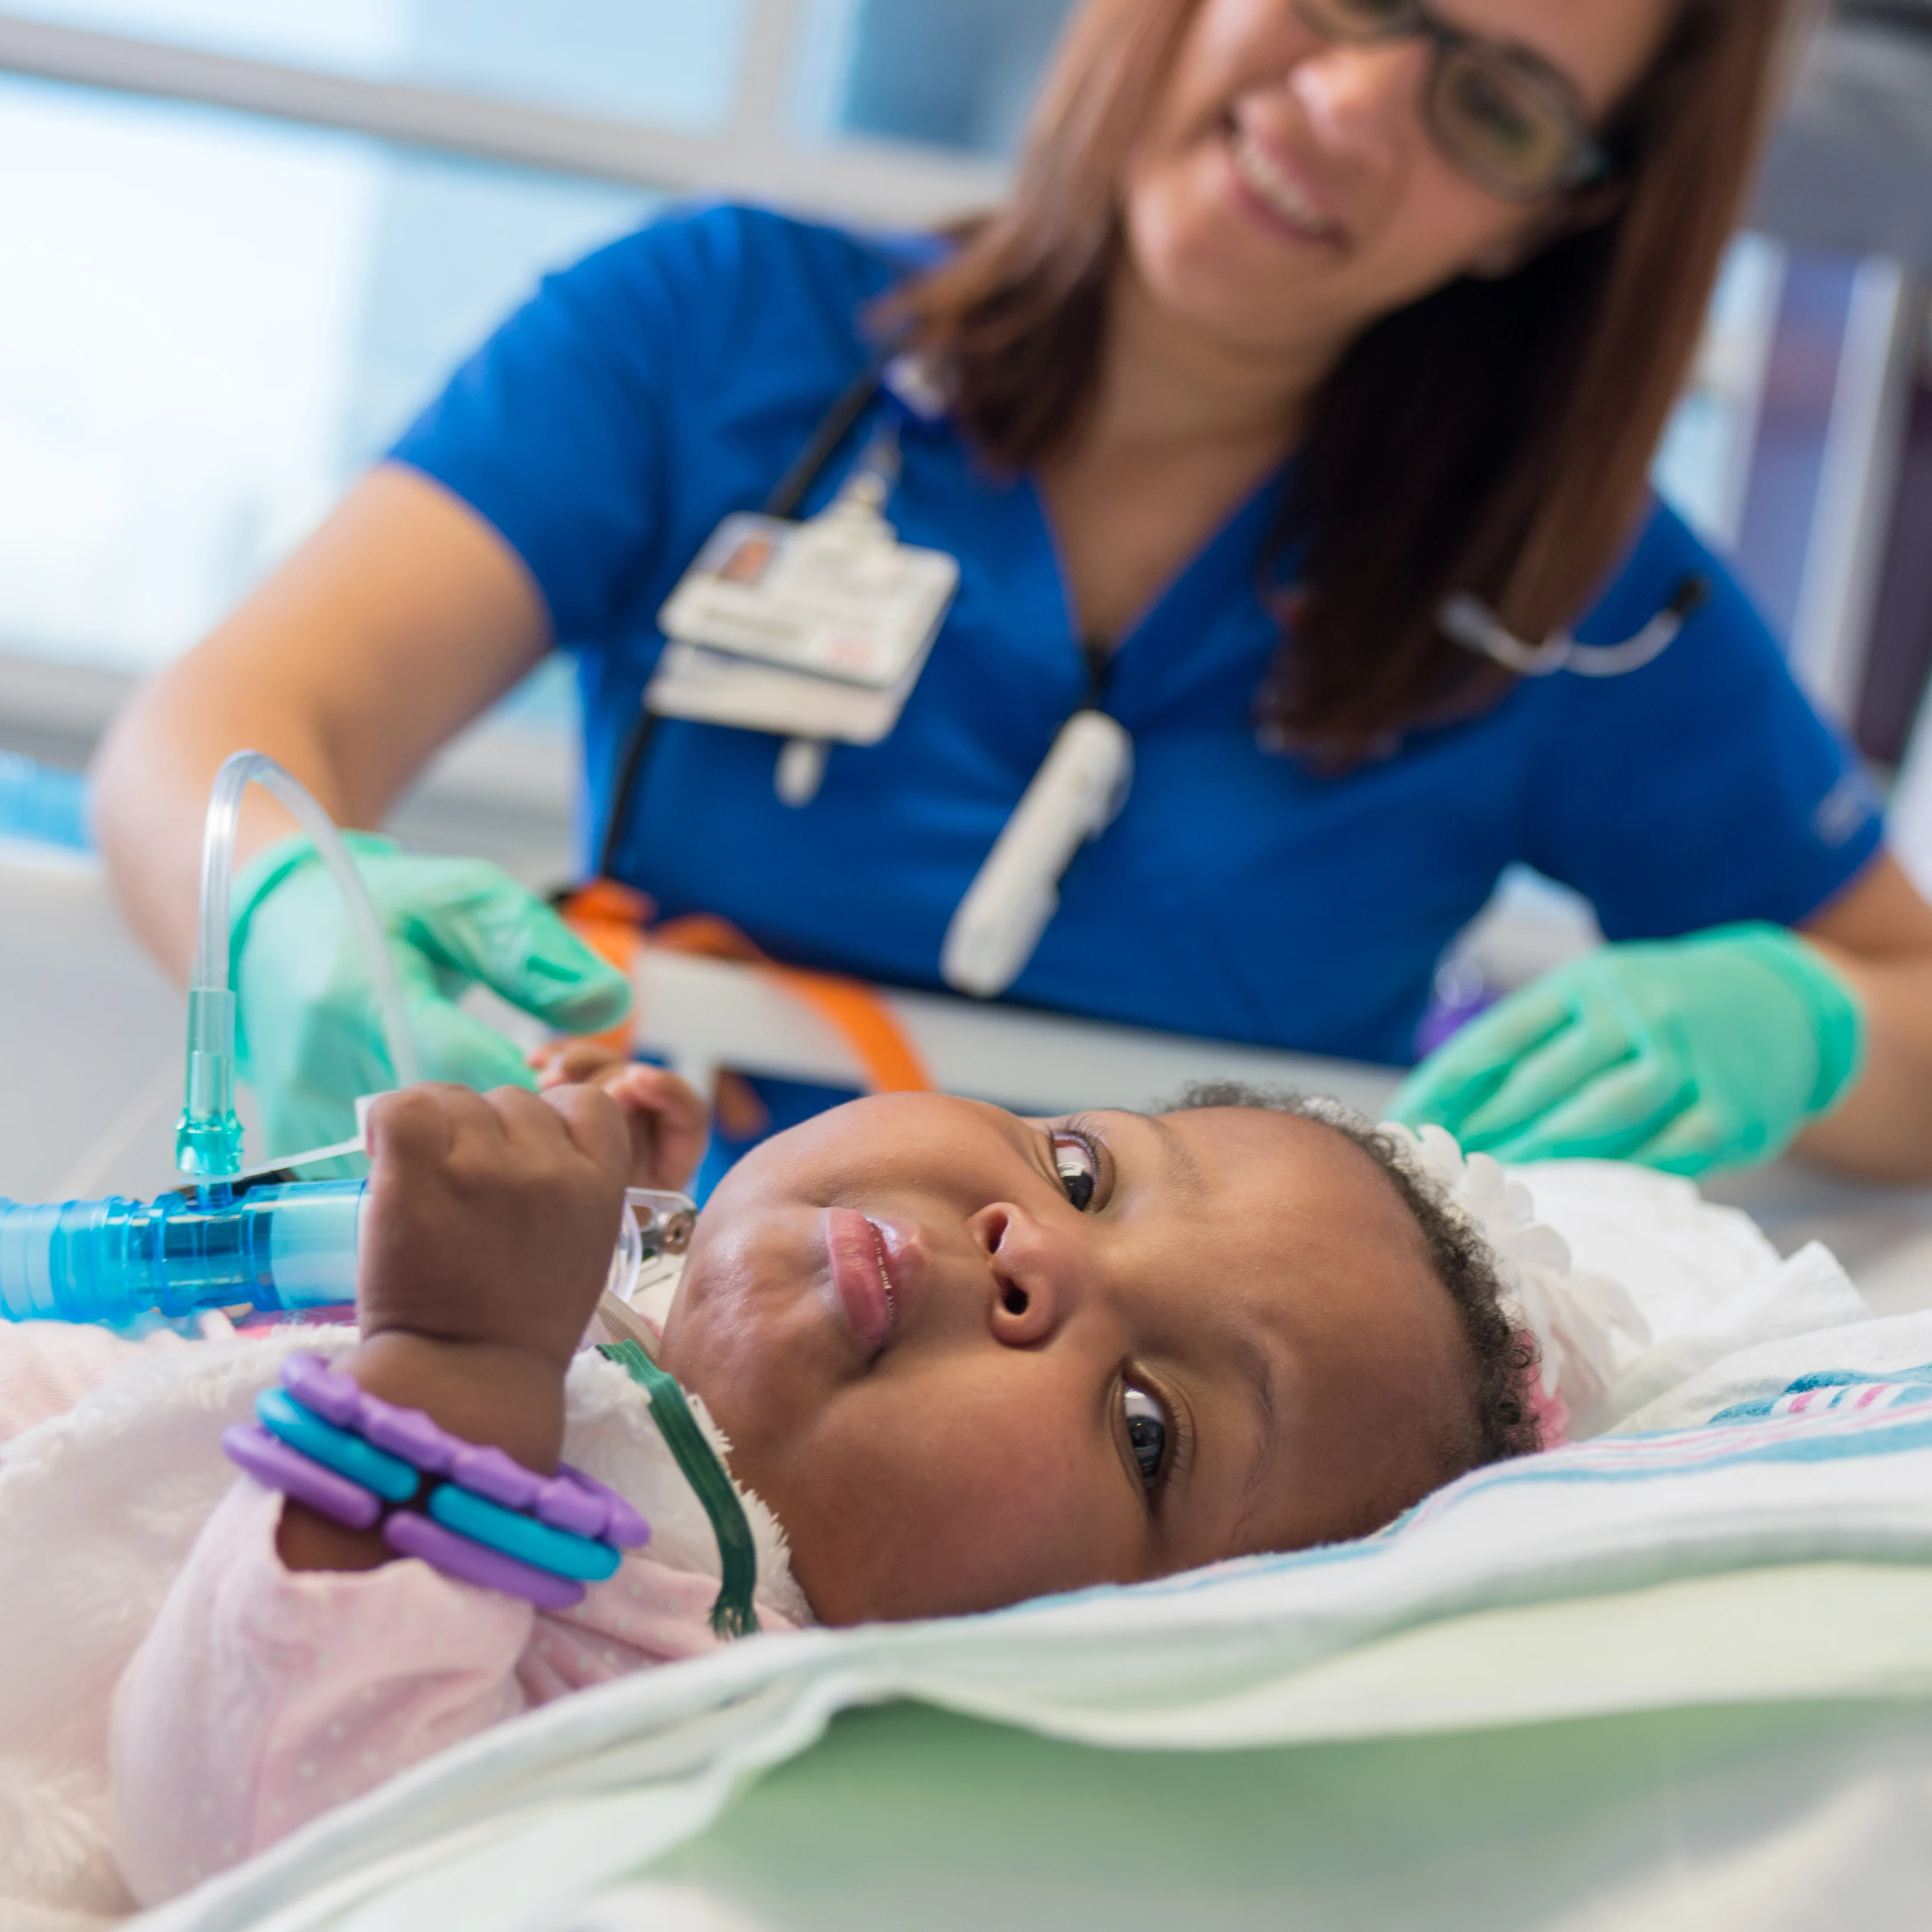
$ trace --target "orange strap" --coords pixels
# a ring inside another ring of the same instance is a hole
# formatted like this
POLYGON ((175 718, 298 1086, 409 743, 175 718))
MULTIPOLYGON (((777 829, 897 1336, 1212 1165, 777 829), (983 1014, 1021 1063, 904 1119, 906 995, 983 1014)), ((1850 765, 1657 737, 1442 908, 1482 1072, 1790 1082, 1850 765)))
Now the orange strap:
MULTIPOLYGON (((818 1013, 848 1045, 865 1074, 868 1091, 932 1091, 934 1083, 921 1056, 876 990, 855 978, 786 966, 773 961, 729 921, 711 914, 687 915, 646 932, 656 908, 644 894, 614 881, 598 880, 572 895, 562 908, 566 922, 591 949, 634 980, 637 957, 646 943, 694 955, 752 964, 764 977, 818 1013)), ((632 1046, 633 1024, 628 1021, 600 1039, 628 1053, 632 1046)))
POLYGON ((816 1011, 852 1048, 872 1092, 932 1090, 932 1077, 917 1052, 874 988, 854 978, 785 966, 774 962, 730 922, 714 915, 696 914, 670 921, 650 934, 652 943, 684 952, 752 964, 764 977, 816 1011))
MULTIPOLYGON (((568 927, 595 953, 621 972, 634 987, 636 982, 636 963, 644 943, 644 932, 656 909, 648 896, 614 880, 598 879, 574 890, 560 902, 558 910, 568 927)), ((628 1058, 634 1048, 635 1005, 614 1026, 592 1036, 597 1042, 628 1058)))

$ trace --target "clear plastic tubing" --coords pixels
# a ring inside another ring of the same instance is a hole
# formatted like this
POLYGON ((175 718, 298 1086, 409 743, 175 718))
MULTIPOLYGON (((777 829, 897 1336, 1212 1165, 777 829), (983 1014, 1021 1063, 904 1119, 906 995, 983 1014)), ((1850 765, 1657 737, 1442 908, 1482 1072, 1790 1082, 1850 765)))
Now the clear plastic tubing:
POLYGON ((198 944, 188 996, 188 1056, 184 1111, 177 1129, 177 1164, 182 1174, 217 1186, 242 1172, 242 1130, 234 1106, 235 996, 230 986, 231 886, 241 796, 250 782, 260 784, 286 807, 312 842, 338 886, 372 980, 395 1082, 406 1086, 418 1077, 406 1011, 392 957, 372 902, 333 821, 306 787, 265 753, 242 750, 227 758, 217 775, 206 820, 202 861, 198 944))
MULTIPOLYGON (((208 814, 202 857, 199 945, 190 991, 186 1105, 178 1130, 178 1163, 198 1184, 146 1203, 125 1198, 21 1204, 0 1198, 0 1318, 117 1324, 154 1312, 172 1318, 243 1305, 284 1312, 353 1302, 364 1180, 266 1182, 242 1186, 242 1130, 233 1108, 234 996, 229 987, 230 883, 239 799, 249 782, 260 782, 290 810, 328 867, 341 892, 375 986, 393 1072, 400 1085, 418 1077, 399 982, 374 907, 332 820, 305 788, 265 754, 247 751, 231 755, 218 772, 208 814)), ((646 1255, 682 1252, 691 1235, 694 1204, 681 1194, 628 1190, 608 1288, 626 1296, 646 1255)))
POLYGON ((123 1198, 29 1205, 0 1202, 0 1316, 9 1320, 118 1324, 153 1310, 170 1318, 244 1304, 284 1311, 354 1301, 357 1244, 364 1180, 260 1184, 242 1193, 170 1193, 149 1204, 123 1198))

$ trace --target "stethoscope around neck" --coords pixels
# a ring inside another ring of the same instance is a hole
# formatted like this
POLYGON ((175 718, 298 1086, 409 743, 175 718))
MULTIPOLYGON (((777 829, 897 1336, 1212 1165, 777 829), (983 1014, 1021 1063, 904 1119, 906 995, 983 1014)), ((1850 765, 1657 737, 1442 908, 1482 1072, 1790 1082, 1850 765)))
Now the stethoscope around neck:
MULTIPOLYGON (((1132 745, 1126 729, 1100 707, 1105 654, 1088 647, 1088 692, 1084 702, 1062 728, 947 924, 939 959, 940 976, 953 990, 982 999, 1003 994, 1025 968, 1058 907, 1059 883, 1080 847, 1102 832, 1120 810, 1132 782, 1132 745)), ((923 417, 944 410, 944 397, 917 367, 886 349, 875 352, 832 403, 761 508, 764 516, 790 519, 882 389, 890 388, 899 406, 923 417)), ((599 876, 614 879, 617 858, 658 722, 658 715, 644 703, 619 749, 613 791, 598 848, 599 876)), ((783 753, 778 770, 780 796, 794 805, 805 800, 786 796, 783 753)))
POLYGON ((1702 575, 1687 574, 1679 580, 1669 601, 1636 632, 1618 644, 1586 646, 1564 632, 1555 634, 1540 644, 1528 644, 1508 630, 1487 605, 1468 592, 1456 592, 1446 599, 1438 611, 1438 626, 1452 641, 1520 676, 1540 679, 1564 671, 1599 680, 1627 675, 1652 664, 1675 641, 1688 620, 1708 601, 1713 592, 1710 580, 1702 575))

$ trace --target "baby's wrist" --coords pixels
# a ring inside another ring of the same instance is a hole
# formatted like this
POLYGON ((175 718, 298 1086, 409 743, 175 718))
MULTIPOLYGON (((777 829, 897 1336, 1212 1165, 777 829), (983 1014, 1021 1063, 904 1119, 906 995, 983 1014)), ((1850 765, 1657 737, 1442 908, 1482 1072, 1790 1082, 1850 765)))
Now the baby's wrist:
MULTIPOLYGON (((561 1453, 564 1416, 564 1373, 552 1358, 532 1349, 502 1343, 443 1340, 400 1329, 372 1334, 338 1365, 370 1393, 402 1408, 422 1410, 446 1432, 481 1446, 496 1446, 524 1467, 548 1477, 556 1472, 561 1453)), ((380 1529, 351 1530, 290 1499, 285 1505, 276 1540, 284 1564, 294 1570, 361 1570, 376 1568, 394 1558, 380 1529)))
POLYGON ((544 1476, 554 1474, 561 1453, 564 1423, 564 1369, 550 1354, 521 1346, 479 1340, 452 1340, 400 1329, 378 1330, 338 1365, 368 1390, 397 1406, 422 1410, 442 1429, 472 1444, 500 1448, 517 1462, 544 1476))

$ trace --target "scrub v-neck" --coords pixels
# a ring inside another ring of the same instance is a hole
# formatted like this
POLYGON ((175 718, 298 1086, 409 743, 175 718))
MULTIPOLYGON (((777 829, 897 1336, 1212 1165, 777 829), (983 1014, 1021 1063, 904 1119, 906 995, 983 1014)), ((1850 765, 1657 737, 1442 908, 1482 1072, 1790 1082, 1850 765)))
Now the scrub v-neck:
POLYGON ((1082 632, 1076 620, 1071 582, 1049 508, 1034 473, 1028 470, 1020 478, 1041 576, 1052 587, 1050 599, 1042 600, 1058 613, 1059 637, 1075 660, 1092 702, 1118 717, 1120 705, 1156 694, 1160 684, 1198 674, 1208 667, 1183 661, 1200 637, 1202 615, 1225 608, 1227 600, 1253 586, 1262 541, 1276 515, 1292 460, 1286 460, 1265 474, 1223 521, 1160 587, 1110 647, 1101 653, 1082 632))

